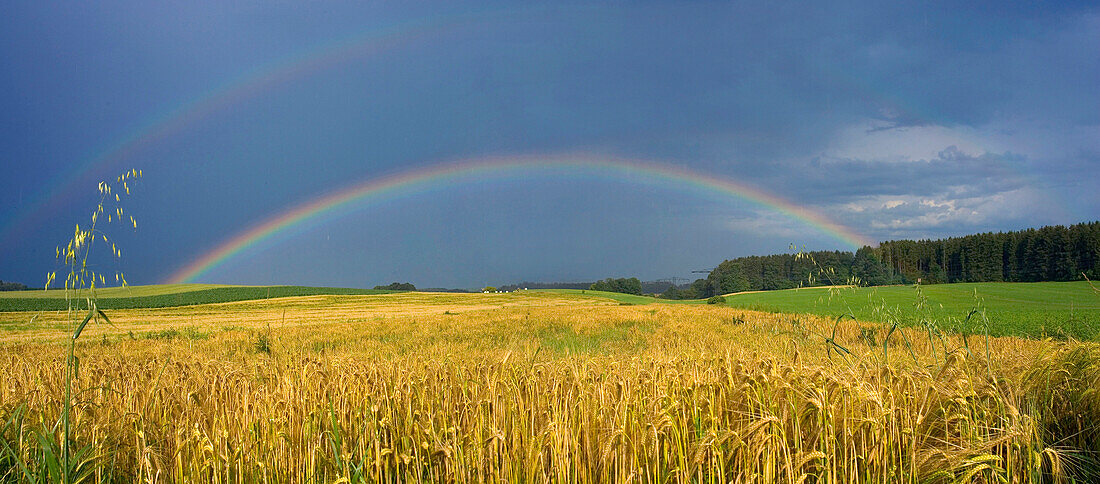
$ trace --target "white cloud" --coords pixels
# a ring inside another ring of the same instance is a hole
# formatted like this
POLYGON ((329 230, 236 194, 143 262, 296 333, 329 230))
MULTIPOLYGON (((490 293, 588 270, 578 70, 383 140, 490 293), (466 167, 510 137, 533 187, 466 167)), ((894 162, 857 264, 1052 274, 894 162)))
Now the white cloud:
POLYGON ((1016 154, 1032 160, 1049 160, 1075 156, 1084 151, 1100 152, 1100 125, 1054 126, 1038 121, 1000 117, 980 127, 932 125, 893 127, 889 122, 871 119, 839 129, 821 152, 824 158, 851 159, 892 163, 937 160, 947 148, 952 150, 951 155, 962 157, 979 157, 989 153, 1016 154))
POLYGON ((934 125, 890 128, 891 124, 878 120, 867 120, 866 122, 841 129, 825 149, 824 156, 831 158, 841 158, 888 162, 907 162, 938 159, 945 147, 953 146, 962 155, 975 157, 988 152, 1002 152, 1006 151, 1003 135, 963 126, 949 128, 944 126, 934 125))
POLYGON ((944 234, 963 233, 986 230, 1001 225, 1027 225, 1026 221, 1037 217, 1042 218, 1040 211, 1045 210, 1045 195, 1029 186, 1012 190, 962 198, 951 198, 950 194, 935 196, 907 195, 903 196, 869 196, 831 208, 829 212, 854 225, 869 227, 873 236, 880 239, 903 238, 917 239, 942 236, 944 234))

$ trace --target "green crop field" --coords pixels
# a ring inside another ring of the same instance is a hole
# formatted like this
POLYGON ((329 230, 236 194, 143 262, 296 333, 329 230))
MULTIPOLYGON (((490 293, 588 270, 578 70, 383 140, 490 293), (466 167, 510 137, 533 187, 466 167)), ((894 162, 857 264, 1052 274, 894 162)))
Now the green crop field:
MULTIPOLYGON (((115 287, 97 290, 98 306, 104 309, 158 308, 242 301, 282 297, 324 295, 363 295, 391 293, 395 291, 362 289, 295 286, 238 286, 203 284, 175 284, 167 285, 132 286, 127 288, 115 287)), ((50 311, 67 309, 64 290, 39 291, 16 291, 0 293, 0 312, 13 311, 50 311)))
POLYGON ((1086 340, 1100 340, 1100 297, 1086 281, 1074 282, 1004 283, 964 283, 921 286, 919 290, 913 286, 894 286, 832 289, 812 288, 737 294, 726 296, 727 303, 734 307, 772 312, 807 313, 834 317, 849 314, 860 320, 890 323, 896 321, 903 325, 921 325, 923 320, 933 323, 941 330, 980 333, 984 330, 986 319, 991 334, 1036 337, 1070 337, 1086 340), (977 308, 984 309, 985 320, 976 314, 967 320, 968 313, 977 308))
MULTIPOLYGON (((138 297, 155 296, 173 294, 225 287, 242 287, 229 285, 188 283, 184 284, 137 285, 125 287, 109 287, 97 289, 97 296, 103 298, 138 297)), ((32 299, 51 298, 64 299, 66 295, 63 289, 8 291, 0 292, 0 299, 32 299)), ((82 290, 81 295, 86 294, 82 290)))

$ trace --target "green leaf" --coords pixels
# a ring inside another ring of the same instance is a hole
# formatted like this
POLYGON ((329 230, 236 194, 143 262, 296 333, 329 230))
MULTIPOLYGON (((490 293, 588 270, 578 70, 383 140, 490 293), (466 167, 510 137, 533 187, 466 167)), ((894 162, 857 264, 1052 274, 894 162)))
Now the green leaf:
POLYGON ((95 309, 94 304, 89 310, 88 314, 74 332, 72 338, 74 340, 78 339, 78 338, 88 323, 92 318, 95 314, 96 309, 95 309))
POLYGON ((42 452, 42 459, 45 463, 48 471, 48 476, 52 477, 59 482, 62 475, 61 470, 62 467, 52 440, 52 436, 43 429, 37 434, 42 452))
MULTIPOLYGON (((29 483, 35 480, 26 465, 15 450, 10 446, 5 438, 0 438, 0 442, 3 446, 6 454, 10 456, 11 460, 17 464, 29 483)), ((22 417, 26 407, 22 404, 14 410, 10 416, 8 421, 4 423, 3 432, 0 432, 0 435, 5 434, 8 429, 18 429, 21 425, 22 417)))
POLYGON ((103 311, 97 308, 96 310, 99 316, 103 318, 107 323, 112 325, 113 327, 113 324, 107 316, 103 311))

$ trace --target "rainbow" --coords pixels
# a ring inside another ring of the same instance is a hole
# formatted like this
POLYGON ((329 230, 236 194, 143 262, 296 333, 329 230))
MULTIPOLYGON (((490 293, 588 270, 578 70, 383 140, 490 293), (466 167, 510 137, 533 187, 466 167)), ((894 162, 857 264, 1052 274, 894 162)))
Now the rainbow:
POLYGON ((623 180, 642 184, 669 185, 710 195, 745 200, 795 219, 854 248, 874 244, 871 240, 849 228, 836 223, 820 212, 799 205, 751 185, 666 164, 590 155, 560 155, 487 158, 439 164, 370 179, 309 201, 271 217, 239 233, 180 269, 164 281, 169 284, 193 281, 244 252, 306 223, 337 215, 341 210, 395 197, 412 195, 433 189, 467 182, 501 178, 527 178, 538 175, 579 176, 600 179, 623 180))

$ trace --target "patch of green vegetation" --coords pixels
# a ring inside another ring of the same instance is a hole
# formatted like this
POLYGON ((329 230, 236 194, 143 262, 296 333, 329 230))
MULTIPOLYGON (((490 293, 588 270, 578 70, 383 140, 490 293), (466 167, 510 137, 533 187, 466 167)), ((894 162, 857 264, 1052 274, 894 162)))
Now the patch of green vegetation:
POLYGON ((256 353, 262 353, 270 355, 272 351, 272 340, 269 332, 261 332, 256 335, 256 338, 253 343, 253 348, 256 353))
POLYGON ((203 340, 209 339, 211 333, 201 331, 191 326, 178 329, 168 329, 157 331, 151 331, 144 333, 144 339, 159 340, 172 340, 176 339, 203 340))
POLYGON ((560 354, 577 354, 606 353, 613 350, 630 349, 638 349, 646 345, 646 336, 654 331, 652 325, 643 322, 633 321, 622 321, 614 324, 604 325, 579 331, 570 326, 562 324, 554 324, 538 330, 535 334, 539 341, 541 347, 560 354))
POLYGON ((1070 337, 1083 340, 1100 340, 1100 298, 1085 281, 1074 282, 1003 283, 968 283, 925 285, 918 290, 913 286, 887 286, 823 290, 819 288, 746 293, 725 296, 727 304, 739 308, 771 312, 807 313, 833 317, 850 314, 861 320, 881 322, 898 322, 904 325, 920 325, 922 321, 934 322, 941 330, 969 333, 983 333, 986 323, 978 316, 966 318, 972 309, 984 309, 991 336, 1070 337))
MULTIPOLYGON (((203 289, 193 289, 204 285, 185 285, 148 286, 134 287, 133 296, 125 296, 125 288, 110 288, 97 291, 97 306, 102 309, 158 308, 241 301, 283 297, 325 295, 368 295, 393 293, 398 291, 363 289, 293 286, 220 286, 203 289), (177 292, 165 292, 173 289, 177 292)), ((0 297, 0 312, 11 311, 34 311, 63 310, 67 309, 67 303, 63 296, 57 298, 57 293, 64 291, 17 291, 27 297, 0 297)))
POLYGON ((313 351, 322 353, 336 348, 340 345, 337 342, 325 340, 318 340, 312 342, 311 346, 313 351))
POLYGON ((58 329, 66 329, 70 323, 66 322, 60 322, 44 323, 40 321, 34 322, 27 320, 20 321, 16 320, 8 320, 4 321, 0 321, 0 331, 21 331, 34 330, 49 329, 53 330, 58 329))

